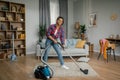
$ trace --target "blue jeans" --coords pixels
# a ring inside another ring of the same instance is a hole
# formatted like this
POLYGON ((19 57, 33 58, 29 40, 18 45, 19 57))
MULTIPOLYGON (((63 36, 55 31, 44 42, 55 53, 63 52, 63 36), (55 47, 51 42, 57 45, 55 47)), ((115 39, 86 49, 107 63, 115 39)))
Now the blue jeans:
POLYGON ((61 65, 64 65, 64 62, 63 57, 61 53, 61 51, 59 45, 54 43, 52 40, 48 39, 46 39, 45 46, 49 48, 46 49, 46 50, 44 54, 43 59, 46 63, 48 59, 48 54, 51 48, 51 46, 54 48, 57 54, 61 65), (48 46, 49 46, 50 47, 48 47, 48 46))

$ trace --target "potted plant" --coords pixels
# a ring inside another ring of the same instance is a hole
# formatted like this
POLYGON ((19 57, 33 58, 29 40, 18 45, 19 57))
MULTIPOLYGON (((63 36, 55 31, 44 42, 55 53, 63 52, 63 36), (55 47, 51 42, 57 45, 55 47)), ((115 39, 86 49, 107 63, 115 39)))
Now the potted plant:
POLYGON ((46 33, 46 24, 42 25, 40 25, 39 28, 39 42, 42 42, 42 40, 44 37, 46 33))
POLYGON ((80 31, 81 37, 84 41, 85 37, 86 28, 85 24, 84 25, 80 25, 80 31))

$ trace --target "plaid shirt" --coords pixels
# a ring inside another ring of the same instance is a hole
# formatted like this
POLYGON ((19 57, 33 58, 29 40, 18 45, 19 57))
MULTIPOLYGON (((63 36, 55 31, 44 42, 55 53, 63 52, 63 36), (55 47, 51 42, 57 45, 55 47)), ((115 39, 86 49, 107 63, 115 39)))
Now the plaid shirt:
POLYGON ((56 28, 55 24, 51 24, 53 25, 50 25, 46 33, 47 38, 49 36, 51 36, 55 39, 60 38, 61 43, 64 44, 65 38, 64 34, 64 30, 62 26, 61 26, 57 32, 57 33, 58 34, 54 35, 56 28))

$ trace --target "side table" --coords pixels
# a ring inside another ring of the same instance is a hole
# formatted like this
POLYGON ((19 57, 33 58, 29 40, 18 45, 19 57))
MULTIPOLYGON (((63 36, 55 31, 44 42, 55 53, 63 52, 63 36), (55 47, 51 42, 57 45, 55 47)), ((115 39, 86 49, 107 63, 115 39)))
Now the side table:
POLYGON ((89 53, 90 57, 92 57, 94 52, 94 44, 90 44, 89 47, 89 53))
POLYGON ((94 49, 94 44, 90 42, 87 42, 87 43, 89 46, 89 56, 91 57, 93 55, 94 49))

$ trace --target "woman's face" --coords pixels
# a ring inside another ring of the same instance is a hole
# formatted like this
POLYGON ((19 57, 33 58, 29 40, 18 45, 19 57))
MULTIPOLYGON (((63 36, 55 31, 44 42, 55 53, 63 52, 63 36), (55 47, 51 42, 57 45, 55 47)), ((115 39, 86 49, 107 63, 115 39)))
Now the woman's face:
POLYGON ((61 18, 59 18, 56 23, 57 23, 57 25, 61 26, 63 23, 63 19, 61 18))

